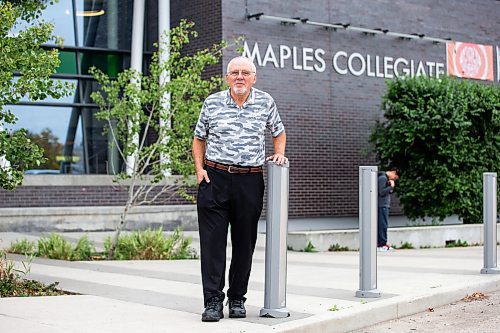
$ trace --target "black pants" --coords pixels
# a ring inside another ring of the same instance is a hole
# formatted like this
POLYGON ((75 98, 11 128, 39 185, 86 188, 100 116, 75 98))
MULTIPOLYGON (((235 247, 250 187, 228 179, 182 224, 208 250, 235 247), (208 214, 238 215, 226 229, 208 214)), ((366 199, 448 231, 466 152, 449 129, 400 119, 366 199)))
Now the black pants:
POLYGON ((389 212, 389 208, 387 207, 378 207, 378 220, 377 245, 378 247, 383 246, 387 244, 387 232, 388 226, 389 212))
POLYGON ((200 255, 203 290, 205 305, 209 298, 216 296, 224 298, 227 235, 229 224, 231 232, 232 256, 229 274, 229 287, 227 294, 229 299, 242 299, 247 291, 253 256, 257 235, 257 226, 263 205, 264 183, 262 173, 255 173, 235 174, 209 167, 206 168, 211 183, 203 181, 199 184, 197 203, 198 218, 200 239, 200 255))

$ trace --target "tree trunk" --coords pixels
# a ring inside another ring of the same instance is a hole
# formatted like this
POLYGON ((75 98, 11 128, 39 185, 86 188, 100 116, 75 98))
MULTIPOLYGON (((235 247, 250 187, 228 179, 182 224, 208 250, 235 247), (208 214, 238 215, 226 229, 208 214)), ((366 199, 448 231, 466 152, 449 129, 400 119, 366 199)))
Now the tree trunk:
POLYGON ((124 228, 127 221, 127 215, 132 206, 130 202, 127 202, 127 203, 121 215, 121 219, 116 229, 116 232, 113 238, 111 246, 108 252, 108 260, 113 260, 114 255, 119 237, 122 230, 124 228))

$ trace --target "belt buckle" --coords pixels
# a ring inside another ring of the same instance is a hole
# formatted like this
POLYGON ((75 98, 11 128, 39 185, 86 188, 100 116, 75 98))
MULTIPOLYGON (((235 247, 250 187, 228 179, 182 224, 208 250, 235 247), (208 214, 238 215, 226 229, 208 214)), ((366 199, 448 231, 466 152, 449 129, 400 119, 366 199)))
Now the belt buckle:
POLYGON ((228 166, 227 172, 228 171, 230 173, 238 173, 238 171, 234 171, 230 170, 233 168, 234 169, 238 168, 233 166, 228 166))

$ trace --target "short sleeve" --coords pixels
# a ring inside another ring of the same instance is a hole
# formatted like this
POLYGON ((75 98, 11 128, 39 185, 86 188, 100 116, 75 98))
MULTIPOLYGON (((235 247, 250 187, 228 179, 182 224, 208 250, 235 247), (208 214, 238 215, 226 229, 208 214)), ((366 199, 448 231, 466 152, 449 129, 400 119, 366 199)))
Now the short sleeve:
POLYGON ((208 131, 208 110, 207 103, 205 102, 201 110, 195 129, 194 135, 198 138, 202 140, 206 140, 207 139, 208 131))
POLYGON ((269 110, 269 114, 266 125, 273 137, 275 137, 279 136, 284 129, 284 126, 279 115, 276 105, 273 99, 271 99, 270 104, 269 110))

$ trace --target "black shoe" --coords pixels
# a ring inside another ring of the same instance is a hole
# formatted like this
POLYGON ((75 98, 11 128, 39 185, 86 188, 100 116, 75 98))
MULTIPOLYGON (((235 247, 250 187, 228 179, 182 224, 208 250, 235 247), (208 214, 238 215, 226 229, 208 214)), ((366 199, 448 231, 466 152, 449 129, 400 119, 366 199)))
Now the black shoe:
POLYGON ((223 304, 222 300, 218 297, 211 297, 206 303, 205 311, 203 312, 202 317, 202 321, 205 322, 217 322, 221 319, 224 318, 223 309, 223 304))
POLYGON ((230 300, 228 301, 229 305, 229 317, 232 318, 245 318, 246 316, 246 310, 244 305, 245 299, 236 299, 234 300, 230 300))

